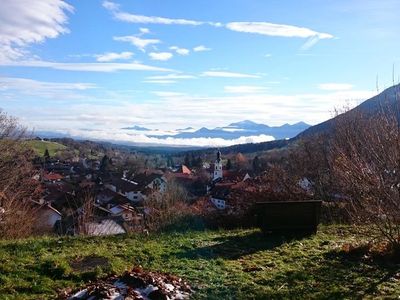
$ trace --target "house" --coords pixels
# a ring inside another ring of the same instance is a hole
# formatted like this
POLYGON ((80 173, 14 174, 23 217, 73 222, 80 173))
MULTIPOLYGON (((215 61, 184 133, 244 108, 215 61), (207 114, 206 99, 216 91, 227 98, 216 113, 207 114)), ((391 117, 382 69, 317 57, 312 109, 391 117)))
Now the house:
POLYGON ((45 233, 45 232, 49 233, 54 231, 55 224, 62 219, 62 215, 58 210, 51 206, 51 204, 43 200, 39 202, 33 201, 32 202, 39 206, 38 213, 37 221, 35 225, 36 230, 41 233, 45 233))
POLYGON ((44 182, 51 182, 55 183, 56 182, 60 182, 64 177, 60 174, 52 172, 45 172, 42 178, 44 182))
POLYGON ((128 204, 121 204, 123 205, 118 205, 111 208, 110 210, 112 214, 113 217, 121 216, 124 221, 131 221, 136 217, 137 213, 134 207, 133 207, 128 204))
POLYGON ((192 171, 185 165, 181 165, 175 173, 178 173, 190 175, 192 174, 192 171))
POLYGON ((139 202, 144 201, 145 197, 144 193, 142 193, 143 189, 144 188, 137 183, 127 179, 123 178, 113 178, 111 183, 108 183, 104 186, 114 192, 119 193, 119 194, 124 196, 133 202, 139 202))
POLYGON ((167 187, 167 180, 163 175, 154 173, 151 174, 143 173, 133 177, 132 180, 134 182, 138 185, 139 188, 142 188, 142 190, 149 189, 154 192, 159 191, 157 192, 163 193, 166 191, 167 187))
POLYGON ((231 189, 233 185, 233 183, 227 183, 223 184, 222 183, 218 184, 215 184, 211 191, 210 200, 211 202, 217 209, 222 210, 226 208, 227 206, 227 199, 231 191, 231 189))

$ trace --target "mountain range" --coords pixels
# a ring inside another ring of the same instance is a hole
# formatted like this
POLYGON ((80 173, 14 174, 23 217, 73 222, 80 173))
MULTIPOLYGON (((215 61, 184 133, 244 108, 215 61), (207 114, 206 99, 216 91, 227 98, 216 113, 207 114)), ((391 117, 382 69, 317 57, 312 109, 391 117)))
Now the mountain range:
MULTIPOLYGON (((174 138, 184 139, 201 138, 219 138, 227 140, 236 139, 242 137, 265 135, 271 136, 275 139, 290 139, 311 126, 303 122, 299 122, 291 125, 289 124, 285 124, 281 126, 270 126, 248 120, 244 120, 244 121, 233 123, 223 127, 218 127, 210 129, 203 127, 197 130, 190 127, 183 129, 176 130, 177 134, 153 135, 149 135, 147 136, 161 139, 174 138)), ((126 130, 145 131, 149 131, 150 129, 138 126, 122 128, 126 130)))

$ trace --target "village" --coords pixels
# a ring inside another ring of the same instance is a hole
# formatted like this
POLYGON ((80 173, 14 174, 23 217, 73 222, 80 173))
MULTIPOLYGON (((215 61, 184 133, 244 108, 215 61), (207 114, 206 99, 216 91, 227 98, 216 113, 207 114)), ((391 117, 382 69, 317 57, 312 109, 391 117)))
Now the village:
MULTIPOLYGON (((147 204, 152 201, 163 202, 167 193, 176 193, 172 197, 181 197, 186 202, 195 206, 198 202, 202 202, 202 208, 208 212, 217 211, 222 213, 234 208, 235 202, 229 198, 232 192, 244 191, 255 174, 252 170, 234 168, 230 160, 225 160, 225 165, 220 151, 215 150, 215 160, 209 162, 205 161, 194 167, 190 167, 184 164, 156 168, 142 167, 133 172, 116 167, 118 161, 117 157, 111 158, 105 155, 100 159, 89 159, 84 157, 62 160, 56 157, 50 157, 46 148, 45 156, 41 157, 36 157, 34 166, 38 173, 32 178, 40 184, 41 197, 37 200, 32 200, 38 210, 38 215, 36 227, 38 232, 53 233, 61 235, 111 235, 132 232, 148 232, 148 222, 155 210, 147 204), (176 194, 177 189, 181 194, 176 194)), ((238 159, 245 160, 244 156, 240 154, 238 159)))

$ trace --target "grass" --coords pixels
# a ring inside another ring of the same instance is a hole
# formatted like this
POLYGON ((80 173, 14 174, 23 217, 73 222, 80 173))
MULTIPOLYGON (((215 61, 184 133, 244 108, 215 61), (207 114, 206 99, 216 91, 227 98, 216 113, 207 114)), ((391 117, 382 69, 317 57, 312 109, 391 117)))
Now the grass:
POLYGON ((136 265, 141 265, 147 270, 168 272, 185 278, 195 289, 192 299, 280 299, 284 298, 309 299, 375 298, 395 299, 400 296, 400 267, 395 265, 369 262, 344 256, 341 251, 342 244, 359 240, 357 234, 349 227, 323 226, 316 236, 288 241, 281 237, 264 236, 256 229, 208 231, 191 231, 183 233, 166 233, 148 236, 128 235, 109 237, 82 237, 42 238, 0 242, 0 299, 55 299, 58 290, 70 287, 74 288, 107 274, 118 274, 136 265))
POLYGON ((67 147, 66 146, 56 142, 45 141, 35 140, 29 140, 31 141, 27 141, 27 145, 32 148, 36 155, 39 156, 44 156, 45 150, 48 149, 50 156, 55 156, 58 152, 66 149, 67 147))

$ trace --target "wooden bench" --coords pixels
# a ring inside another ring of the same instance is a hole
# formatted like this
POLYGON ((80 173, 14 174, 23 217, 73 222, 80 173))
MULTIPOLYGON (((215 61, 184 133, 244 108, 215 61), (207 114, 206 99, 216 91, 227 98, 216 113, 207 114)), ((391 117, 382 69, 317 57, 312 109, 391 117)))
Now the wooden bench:
POLYGON ((322 201, 316 200, 309 200, 305 201, 295 201, 273 202, 258 202, 255 207, 258 226, 262 229, 264 233, 273 232, 271 233, 286 234, 315 234, 320 220, 321 205, 322 201))

